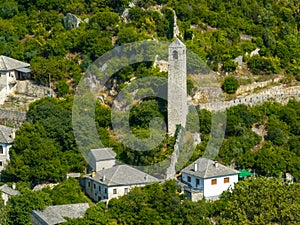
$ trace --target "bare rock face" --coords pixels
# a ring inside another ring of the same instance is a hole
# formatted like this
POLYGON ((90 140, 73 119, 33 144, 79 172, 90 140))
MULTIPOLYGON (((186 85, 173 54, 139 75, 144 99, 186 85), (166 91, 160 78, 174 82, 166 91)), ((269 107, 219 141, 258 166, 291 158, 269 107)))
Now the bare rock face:
POLYGON ((63 24, 65 28, 65 29, 70 30, 74 28, 77 28, 82 21, 81 19, 76 17, 74 14, 68 13, 67 14, 64 18, 63 23, 63 24))

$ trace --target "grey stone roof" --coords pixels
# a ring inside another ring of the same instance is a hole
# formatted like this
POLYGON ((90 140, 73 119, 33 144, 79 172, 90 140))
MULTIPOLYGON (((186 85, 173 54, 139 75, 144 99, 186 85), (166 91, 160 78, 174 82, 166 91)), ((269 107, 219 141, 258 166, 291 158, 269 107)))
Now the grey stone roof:
POLYGON ((11 188, 6 184, 2 185, 0 188, 1 192, 2 192, 8 195, 13 196, 19 195, 21 193, 17 190, 15 190, 11 188))
POLYGON ((215 177, 232 175, 237 174, 240 172, 238 171, 233 169, 225 166, 219 163, 216 164, 216 162, 212 160, 205 158, 199 158, 191 164, 183 169, 182 172, 188 174, 200 177, 201 178, 208 178, 215 177), (195 164, 197 164, 197 171, 195 171, 195 164))
POLYGON ((171 48, 178 47, 185 47, 185 44, 177 38, 175 39, 177 40, 175 40, 171 43, 169 47, 171 48))
POLYGON ((90 178, 91 179, 108 186, 130 185, 139 184, 145 184, 155 182, 159 182, 160 180, 150 175, 132 167, 127 165, 117 165, 111 168, 105 169, 95 173, 95 176, 90 178))
POLYGON ((15 130, 16 129, 12 128, 2 125, 0 125, 0 143, 3 143, 8 144, 13 143, 14 139, 14 134, 15 130))
POLYGON ((111 149, 113 148, 101 148, 99 149, 91 149, 89 154, 90 154, 94 157, 96 161, 100 161, 112 159, 115 159, 116 155, 116 153, 111 149))
POLYGON ((5 56, 1 55, 0 58, 0 71, 7 71, 14 70, 19 68, 28 67, 31 65, 29 64, 15 59, 5 56))
POLYGON ((65 217, 70 218, 79 218, 83 216, 89 207, 88 203, 80 203, 78 204, 58 205, 54 206, 50 206, 46 207, 43 211, 37 210, 33 210, 32 212, 32 216, 33 216, 42 224, 47 224, 52 225, 59 224, 67 221, 63 218, 65 217))

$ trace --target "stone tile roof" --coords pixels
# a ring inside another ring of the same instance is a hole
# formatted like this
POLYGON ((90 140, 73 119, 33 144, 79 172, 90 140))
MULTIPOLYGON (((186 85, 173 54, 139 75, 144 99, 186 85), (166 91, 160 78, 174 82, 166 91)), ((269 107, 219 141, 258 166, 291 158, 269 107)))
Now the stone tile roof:
POLYGON ((7 71, 14 70, 19 68, 28 67, 31 65, 29 64, 15 59, 5 56, 1 55, 0 58, 0 71, 7 71))
POLYGON ((12 128, 2 125, 0 125, 0 143, 3 143, 8 144, 13 143, 14 139, 14 134, 15 130, 16 129, 12 128))
POLYGON ((225 166, 212 160, 205 158, 199 158, 191 164, 183 169, 182 172, 188 174, 196 176, 202 178, 208 178, 215 177, 232 175, 237 174, 240 172, 236 170, 225 166), (197 164, 197 169, 195 172, 195 164, 197 164))
POLYGON ((132 167, 127 165, 116 165, 116 166, 96 172, 94 177, 91 177, 91 179, 108 186, 130 185, 139 184, 145 184, 155 182, 159 182, 160 180, 150 175, 132 167))
POLYGON ((177 40, 175 40, 171 43, 169 47, 173 48, 174 47, 185 47, 185 44, 177 38, 175 39, 177 40))
POLYGON ((78 218, 83 217, 86 211, 89 207, 88 203, 80 203, 78 204, 58 205, 54 206, 50 206, 46 207, 43 211, 37 210, 33 210, 32 212, 32 216, 34 216, 40 223, 41 224, 47 224, 52 225, 59 224, 67 221, 63 218, 65 217, 70 218, 78 218))
POLYGON ((6 184, 2 185, 0 188, 1 192, 11 196, 15 196, 20 194, 21 193, 17 190, 15 190, 11 188, 6 184))
POLYGON ((89 153, 90 154, 94 157, 96 161, 100 161, 112 159, 115 159, 116 155, 116 153, 111 149, 113 148, 101 148, 99 149, 91 149, 89 153))

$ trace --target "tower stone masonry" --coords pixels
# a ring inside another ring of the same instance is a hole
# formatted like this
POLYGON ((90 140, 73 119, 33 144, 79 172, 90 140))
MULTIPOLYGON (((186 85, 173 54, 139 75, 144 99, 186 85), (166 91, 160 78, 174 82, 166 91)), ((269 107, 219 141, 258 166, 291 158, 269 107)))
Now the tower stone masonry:
POLYGON ((173 42, 169 45, 168 66, 168 132, 171 136, 175 135, 176 127, 178 125, 185 127, 186 123, 186 117, 188 112, 187 99, 186 74, 186 47, 178 38, 173 42))

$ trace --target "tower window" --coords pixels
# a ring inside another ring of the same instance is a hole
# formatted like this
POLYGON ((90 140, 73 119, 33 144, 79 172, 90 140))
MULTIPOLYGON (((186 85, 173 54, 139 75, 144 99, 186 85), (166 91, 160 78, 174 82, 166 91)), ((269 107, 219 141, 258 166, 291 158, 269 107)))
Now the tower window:
POLYGON ((173 59, 178 59, 178 53, 175 49, 175 51, 173 51, 173 59))

